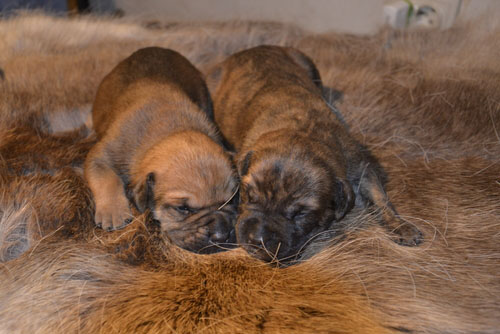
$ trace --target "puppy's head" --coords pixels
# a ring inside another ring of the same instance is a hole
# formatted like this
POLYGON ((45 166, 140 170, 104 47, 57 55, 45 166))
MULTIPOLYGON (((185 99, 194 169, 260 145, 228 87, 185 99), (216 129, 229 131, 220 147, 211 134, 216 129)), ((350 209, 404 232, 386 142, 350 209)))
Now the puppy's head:
POLYGON ((333 220, 342 218, 352 205, 354 196, 350 184, 332 174, 322 161, 316 161, 301 154, 292 155, 279 153, 275 151, 248 152, 238 165, 242 180, 240 192, 240 212, 236 228, 237 241, 251 254, 264 261, 277 261, 285 263, 296 259, 303 247, 316 235, 327 229, 333 220))
POLYGON ((222 148, 205 135, 190 130, 169 136, 146 152, 132 174, 133 195, 137 206, 140 211, 150 210, 154 219, 160 222, 162 230, 174 244, 191 251, 202 253, 214 253, 234 244, 235 240, 234 230, 237 202, 236 193, 238 185, 237 179, 229 158, 222 148))

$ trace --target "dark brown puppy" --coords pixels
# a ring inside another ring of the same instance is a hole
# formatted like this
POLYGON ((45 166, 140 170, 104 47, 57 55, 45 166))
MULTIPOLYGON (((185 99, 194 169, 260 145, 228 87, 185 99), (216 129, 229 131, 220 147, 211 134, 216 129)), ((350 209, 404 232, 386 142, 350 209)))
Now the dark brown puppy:
POLYGON ((354 204, 363 207, 373 204, 381 210, 386 226, 396 234, 396 241, 404 245, 416 245, 420 242, 421 234, 418 229, 401 221, 388 199, 383 187, 382 171, 370 155, 349 133, 344 125, 322 98, 322 86, 319 73, 310 59, 295 49, 270 46, 261 46, 234 54, 213 70, 208 83, 214 94, 215 119, 228 142, 236 148, 239 173, 242 181, 240 211, 236 231, 238 242, 250 252, 262 259, 277 259, 281 261, 293 258, 310 238, 327 229, 334 220, 338 221, 349 211, 354 204))
POLYGON ((85 176, 92 191, 96 207, 95 222, 107 230, 121 227, 132 216, 128 201, 132 199, 141 212, 149 209, 175 244, 189 250, 207 252, 218 248, 206 249, 215 243, 231 242, 234 229, 235 207, 233 203, 223 206, 231 197, 238 185, 229 158, 222 148, 216 129, 211 120, 212 116, 211 100, 205 83, 200 72, 186 59, 175 51, 153 47, 138 50, 120 63, 105 77, 99 87, 92 112, 93 122, 99 141, 88 155, 85 165, 85 176))

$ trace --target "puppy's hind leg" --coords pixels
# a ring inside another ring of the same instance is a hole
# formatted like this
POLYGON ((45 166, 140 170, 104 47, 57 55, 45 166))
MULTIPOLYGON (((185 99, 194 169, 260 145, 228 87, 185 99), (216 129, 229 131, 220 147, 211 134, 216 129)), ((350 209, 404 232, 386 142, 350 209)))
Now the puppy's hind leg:
POLYGON ((365 169, 361 178, 360 178, 358 190, 356 195, 360 197, 356 202, 357 205, 361 204, 364 207, 371 204, 381 210, 384 225, 394 234, 393 240, 400 245, 409 246, 417 246, 422 242, 423 236, 419 229, 413 225, 401 219, 389 199, 383 187, 382 182, 374 169, 368 165, 365 169))
POLYGON ((85 177, 92 192, 95 204, 95 221, 96 225, 101 225, 103 229, 110 231, 124 226, 133 217, 126 196, 123 183, 119 176, 114 172, 106 158, 107 156, 103 148, 102 141, 93 147, 89 154, 85 163, 85 177))

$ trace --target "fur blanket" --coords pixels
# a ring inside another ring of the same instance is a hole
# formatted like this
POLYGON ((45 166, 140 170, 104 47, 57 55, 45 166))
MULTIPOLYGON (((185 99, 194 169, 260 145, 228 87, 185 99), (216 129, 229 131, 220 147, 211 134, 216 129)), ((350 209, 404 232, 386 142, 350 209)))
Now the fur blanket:
POLYGON ((271 23, 239 22, 212 24, 139 23, 125 20, 86 17, 67 19, 28 14, 0 21, 0 261, 0 333, 126 333, 498 333, 500 329, 500 56, 500 25, 494 20, 459 24, 447 31, 411 32, 383 31, 369 38, 334 34, 313 35, 294 27, 271 23), (395 245, 377 223, 377 212, 353 211, 330 231, 317 237, 304 249, 301 263, 287 268, 276 268, 254 260, 238 249, 213 255, 197 255, 175 248, 140 216, 124 230, 106 233, 92 227, 93 203, 82 176, 81 164, 95 139, 85 125, 99 81, 116 63, 140 47, 155 45, 177 49, 203 70, 234 52, 260 44, 293 45, 314 58, 325 84, 343 94, 336 102, 355 136, 372 150, 389 174, 388 193, 400 214, 425 232, 424 244, 412 248, 395 245))

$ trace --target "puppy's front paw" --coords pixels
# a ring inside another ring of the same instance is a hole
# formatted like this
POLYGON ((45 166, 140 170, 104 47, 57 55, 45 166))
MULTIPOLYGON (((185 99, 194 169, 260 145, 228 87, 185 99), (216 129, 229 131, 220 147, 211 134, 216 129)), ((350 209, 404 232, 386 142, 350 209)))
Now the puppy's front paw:
POLYGON ((393 240, 397 243, 403 246, 417 246, 423 242, 423 234, 419 229, 414 226, 407 223, 404 223, 398 227, 393 231, 394 235, 393 240))
POLYGON ((96 207, 95 220, 96 225, 101 227, 105 230, 110 231, 114 230, 119 229, 130 223, 133 217, 127 200, 117 200, 112 203, 96 203, 96 207))

